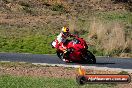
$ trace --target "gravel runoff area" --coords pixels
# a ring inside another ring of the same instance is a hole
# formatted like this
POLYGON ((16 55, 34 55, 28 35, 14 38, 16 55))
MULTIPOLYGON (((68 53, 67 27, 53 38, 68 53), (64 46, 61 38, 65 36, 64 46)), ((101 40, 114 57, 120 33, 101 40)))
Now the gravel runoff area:
MULTIPOLYGON (((0 66, 0 75, 9 74, 9 75, 20 76, 29 76, 33 77, 31 76, 36 77, 50 77, 65 78, 71 78, 75 79, 77 74, 78 74, 78 68, 60 67, 62 66, 52 66, 46 65, 44 66, 40 65, 26 64, 16 63, 18 64, 14 63, 1 63, 0 66)), ((111 71, 95 70, 87 69, 86 72, 88 74, 117 74, 120 72, 116 71, 111 71)), ((119 84, 116 86, 114 87, 117 88, 132 88, 132 82, 128 84, 119 84)), ((128 73, 131 75, 132 77, 132 73, 128 73)))

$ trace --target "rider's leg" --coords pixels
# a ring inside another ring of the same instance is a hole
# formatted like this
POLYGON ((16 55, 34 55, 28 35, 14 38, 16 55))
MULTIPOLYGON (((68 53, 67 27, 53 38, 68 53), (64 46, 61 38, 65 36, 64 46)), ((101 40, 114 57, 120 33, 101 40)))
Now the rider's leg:
POLYGON ((70 52, 67 51, 66 42, 67 41, 63 41, 59 43, 61 44, 60 45, 59 49, 63 51, 64 53, 64 57, 63 61, 68 62, 69 62, 69 56, 70 52))

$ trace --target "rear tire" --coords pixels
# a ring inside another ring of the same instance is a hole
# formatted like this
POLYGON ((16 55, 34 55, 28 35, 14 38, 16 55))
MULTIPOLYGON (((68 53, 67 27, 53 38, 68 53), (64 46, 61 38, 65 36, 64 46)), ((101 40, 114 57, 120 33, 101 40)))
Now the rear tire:
POLYGON ((94 55, 89 51, 87 51, 87 55, 85 57, 85 61, 88 63, 92 64, 96 64, 96 59, 94 55))

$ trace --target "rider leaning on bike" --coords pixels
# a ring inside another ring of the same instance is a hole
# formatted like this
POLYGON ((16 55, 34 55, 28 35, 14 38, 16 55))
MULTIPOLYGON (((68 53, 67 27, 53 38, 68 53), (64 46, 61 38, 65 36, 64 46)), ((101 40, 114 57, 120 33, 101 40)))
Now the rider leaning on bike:
POLYGON ((52 43, 52 45, 58 49, 62 50, 66 55, 67 53, 66 41, 68 37, 75 37, 75 35, 74 35, 69 32, 69 28, 64 26, 61 31, 61 32, 57 37, 56 42, 52 43))

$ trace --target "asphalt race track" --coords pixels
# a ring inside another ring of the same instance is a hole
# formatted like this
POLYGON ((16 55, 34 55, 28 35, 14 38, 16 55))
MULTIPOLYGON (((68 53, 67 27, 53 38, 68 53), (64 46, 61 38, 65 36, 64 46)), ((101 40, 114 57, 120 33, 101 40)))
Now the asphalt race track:
MULTIPOLYGON (((0 61, 4 61, 17 62, 27 62, 35 64, 40 64, 45 65, 43 64, 54 65, 62 66, 71 67, 77 67, 81 64, 78 63, 66 63, 62 61, 55 55, 50 55, 34 54, 28 54, 12 53, 0 53, 0 61)), ((95 64, 82 64, 81 65, 86 67, 84 68, 92 69, 96 69, 111 70, 118 70, 132 72, 132 58, 120 58, 104 57, 96 57, 97 61, 97 63, 95 64)))

